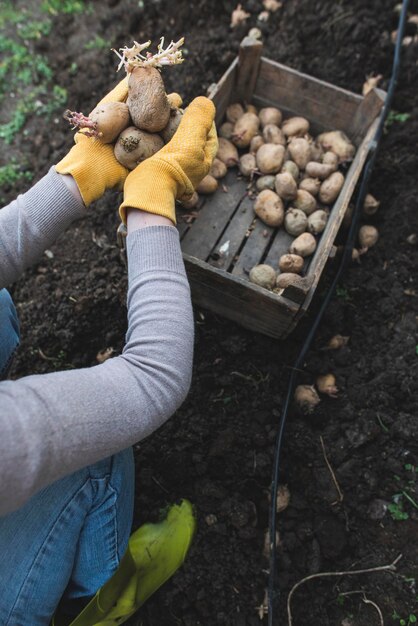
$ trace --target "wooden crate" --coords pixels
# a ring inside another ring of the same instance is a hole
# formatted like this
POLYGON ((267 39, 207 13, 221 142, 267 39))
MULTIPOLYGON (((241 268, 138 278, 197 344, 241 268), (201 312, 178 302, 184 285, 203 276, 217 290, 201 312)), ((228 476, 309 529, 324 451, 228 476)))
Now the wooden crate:
POLYGON ((293 329, 310 304, 325 264, 333 248, 333 244, 366 159, 384 101, 385 93, 376 89, 363 97, 296 71, 262 56, 262 43, 246 37, 241 44, 239 54, 217 84, 212 87, 209 93, 217 108, 217 125, 223 121, 227 104, 240 101, 260 106, 278 106, 286 116, 301 115, 310 121, 313 134, 336 129, 344 131, 356 146, 357 152, 346 176, 345 184, 332 210, 325 230, 319 240, 317 248, 305 270, 302 284, 290 285, 279 295, 250 283, 248 279, 248 271, 257 263, 267 263, 277 270, 279 257, 287 251, 293 238, 283 230, 270 228, 256 218, 252 207, 253 202, 247 195, 248 181, 237 178, 237 169, 230 170, 216 193, 200 201, 197 218, 191 225, 182 220, 180 209, 178 226, 183 254, 190 283, 194 303, 237 322, 243 326, 275 338, 283 338, 293 329))

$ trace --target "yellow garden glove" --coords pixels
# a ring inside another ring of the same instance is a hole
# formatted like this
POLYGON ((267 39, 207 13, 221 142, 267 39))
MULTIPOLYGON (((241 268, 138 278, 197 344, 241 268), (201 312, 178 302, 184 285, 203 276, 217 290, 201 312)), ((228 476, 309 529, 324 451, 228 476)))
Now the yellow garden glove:
MULTIPOLYGON (((87 206, 92 202, 100 198, 106 190, 115 187, 121 189, 129 171, 117 161, 113 153, 114 148, 113 144, 104 144, 97 138, 84 136, 81 131, 75 134, 75 144, 68 153, 55 167, 56 171, 61 174, 71 174, 75 180, 85 205, 87 206)), ((128 90, 127 78, 125 78, 100 101, 99 105, 108 102, 122 102, 126 101, 128 90)))
POLYGON ((195 188, 208 172, 218 149, 218 143, 214 121, 215 109, 213 102, 204 97, 197 97, 187 108, 176 132, 170 142, 151 157, 138 165, 127 177, 124 187, 124 200, 119 210, 122 221, 126 224, 126 208, 135 208, 166 217, 175 223, 175 199, 186 199, 192 195, 195 188))

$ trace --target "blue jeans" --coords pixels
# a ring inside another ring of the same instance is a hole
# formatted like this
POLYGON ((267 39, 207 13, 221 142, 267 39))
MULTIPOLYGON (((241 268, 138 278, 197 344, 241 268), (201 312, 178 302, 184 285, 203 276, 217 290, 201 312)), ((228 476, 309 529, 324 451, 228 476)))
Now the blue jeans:
MULTIPOLYGON (((59 603, 64 604, 67 613, 77 615, 79 603, 89 599, 114 573, 127 546, 132 524, 134 492, 134 466, 132 449, 129 448, 94 465, 85 468, 50 485, 35 495, 21 509, 0 518, 0 626, 48 626, 59 603)), ((1 290, 0 298, 0 371, 6 371, 19 340, 17 318, 11 298, 6 291, 1 290)))

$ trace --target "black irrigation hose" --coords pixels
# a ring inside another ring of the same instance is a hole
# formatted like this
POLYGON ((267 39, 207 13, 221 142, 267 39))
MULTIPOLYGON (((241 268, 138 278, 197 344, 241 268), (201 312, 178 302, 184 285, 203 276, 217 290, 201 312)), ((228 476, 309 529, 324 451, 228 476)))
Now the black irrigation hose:
POLYGON ((280 455, 285 424, 298 370, 300 369, 325 311, 348 260, 351 260, 353 246, 357 232, 357 225, 380 142, 383 132, 385 122, 390 109, 399 74, 402 41, 406 22, 409 0, 403 0, 399 21, 394 56, 392 74, 380 121, 374 137, 370 144, 368 155, 359 184, 359 189, 353 213, 352 219, 340 265, 326 295, 307 335, 292 368, 279 424, 279 429, 276 440, 272 477, 269 526, 270 546, 268 593, 268 626, 274 626, 274 610, 279 594, 275 587, 276 569, 276 504, 279 476, 280 455))

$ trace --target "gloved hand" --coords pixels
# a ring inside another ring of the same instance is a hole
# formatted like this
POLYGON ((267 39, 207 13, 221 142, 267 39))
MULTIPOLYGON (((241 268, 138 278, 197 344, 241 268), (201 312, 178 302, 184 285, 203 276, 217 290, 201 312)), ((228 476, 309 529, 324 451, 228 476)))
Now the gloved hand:
MULTIPOLYGON (((81 131, 75 134, 75 144, 68 153, 55 167, 56 171, 61 174, 71 174, 76 182, 85 205, 87 206, 92 202, 100 198, 106 190, 115 187, 121 190, 129 171, 117 161, 114 155, 114 144, 104 144, 97 138, 84 136, 81 131)), ((127 76, 121 82, 100 101, 98 105, 108 102, 122 102, 126 101, 128 90, 127 76)))
POLYGON ((215 109, 213 102, 204 97, 197 97, 187 108, 176 132, 170 142, 151 157, 138 165, 127 177, 124 187, 124 200, 119 210, 122 221, 126 224, 126 212, 128 208, 134 208, 167 217, 174 223, 176 222, 175 211, 175 200, 186 199, 192 195, 195 188, 208 172, 218 149, 218 143, 214 121, 215 109))
MULTIPOLYGON (((85 206, 98 199, 103 195, 106 189, 115 188, 122 190, 124 181, 130 171, 120 164, 116 159, 113 152, 114 144, 104 144, 97 138, 85 136, 81 131, 75 134, 75 144, 68 153, 55 167, 56 171, 61 174, 71 174, 75 180, 83 200, 85 206)), ((97 106, 109 102, 125 102, 128 94, 128 77, 126 77, 97 104, 97 106)), ((167 96, 172 106, 181 106, 182 102, 181 98, 176 92, 167 96)))

